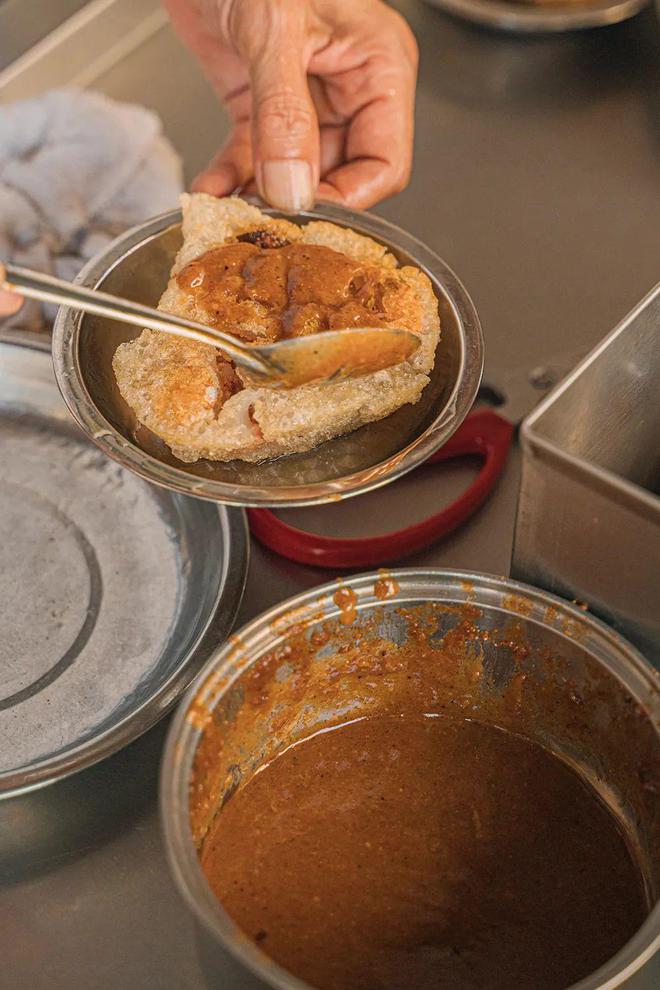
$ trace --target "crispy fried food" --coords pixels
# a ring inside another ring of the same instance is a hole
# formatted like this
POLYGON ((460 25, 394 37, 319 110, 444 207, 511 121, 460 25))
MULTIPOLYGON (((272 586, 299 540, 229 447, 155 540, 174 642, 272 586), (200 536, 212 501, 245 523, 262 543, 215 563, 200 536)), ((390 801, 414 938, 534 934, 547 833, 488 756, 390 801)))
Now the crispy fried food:
POLYGON ((239 372, 216 348, 150 330, 117 348, 113 365, 120 392, 144 425, 164 440, 181 461, 192 462, 198 459, 256 461, 307 450, 419 399, 433 365, 440 330, 437 301, 428 277, 414 267, 400 267, 382 245, 351 230, 326 222, 311 222, 302 227, 284 220, 275 220, 236 197, 219 199, 203 194, 183 196, 183 245, 177 256, 168 285, 158 305, 161 310, 226 330, 245 341, 259 343, 350 326, 402 326, 421 337, 421 345, 409 361, 359 378, 324 384, 310 384, 287 390, 246 385, 239 372))

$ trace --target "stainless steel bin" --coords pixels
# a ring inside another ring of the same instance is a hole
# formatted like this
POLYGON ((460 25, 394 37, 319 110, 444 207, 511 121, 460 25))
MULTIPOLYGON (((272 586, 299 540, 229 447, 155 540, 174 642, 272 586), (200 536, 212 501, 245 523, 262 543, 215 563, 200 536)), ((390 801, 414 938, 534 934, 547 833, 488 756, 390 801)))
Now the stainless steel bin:
POLYGON ((512 576, 583 603, 625 635, 651 660, 660 665, 660 283, 524 421, 521 432, 523 467, 512 564, 512 576))

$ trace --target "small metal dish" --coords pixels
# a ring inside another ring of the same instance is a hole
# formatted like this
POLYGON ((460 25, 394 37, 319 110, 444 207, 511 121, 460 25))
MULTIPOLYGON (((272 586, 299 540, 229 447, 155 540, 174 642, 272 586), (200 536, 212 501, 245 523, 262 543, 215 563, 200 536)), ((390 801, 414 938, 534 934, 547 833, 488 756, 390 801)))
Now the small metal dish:
POLYGON ((248 562, 248 543, 244 513, 156 489, 102 456, 70 419, 55 384, 47 337, 0 335, 0 443, 2 454, 0 501, 0 798, 30 790, 89 766, 126 745, 154 724, 172 705, 231 629, 242 597, 248 562))
MULTIPOLYGON (((75 419, 104 452, 145 479, 177 492, 219 502, 252 506, 317 504, 359 494, 386 484, 420 464, 445 443, 463 421, 475 399, 483 370, 483 341, 477 313, 462 284, 444 262, 414 238, 378 217, 327 205, 295 216, 299 223, 321 218, 366 234, 384 244, 403 263, 416 265, 430 277, 439 300, 442 330, 431 380, 417 405, 404 407, 385 419, 327 443, 310 452, 257 464, 202 461, 186 465, 174 458, 167 446, 138 423, 119 393, 112 368, 112 358, 119 343, 137 336, 131 329, 107 319, 60 309, 53 332, 53 358, 56 376, 64 398, 75 419)), ((157 218, 125 234, 83 269, 77 282, 154 306, 166 284, 175 253, 181 243, 180 210, 157 218)))
POLYGON ((212 656, 183 701, 170 727, 161 773, 161 812, 167 854, 176 883, 197 923, 198 945, 208 987, 248 990, 311 990, 308 984, 282 969, 238 930, 208 885, 197 856, 216 814, 233 792, 285 747, 319 730, 361 716, 409 711, 448 712, 489 722, 535 740, 581 772, 618 818, 645 875, 650 913, 633 938, 603 966, 577 983, 571 990, 610 990, 622 986, 646 990, 655 985, 652 960, 660 945, 660 839, 657 828, 659 801, 651 776, 660 756, 660 681, 653 669, 627 641, 577 607, 528 585, 473 572, 404 569, 352 577, 307 591, 258 616, 212 656), (434 656, 422 659, 424 677, 397 652, 420 623, 434 656), (249 683, 258 669, 260 705, 252 704, 249 683), (402 661, 382 668, 382 651, 402 661), (511 690, 518 703, 506 704, 511 690), (354 664, 356 648, 363 663, 354 664))
POLYGON ((519 33, 557 33, 612 25, 633 17, 649 4, 649 0, 595 0, 591 2, 545 3, 504 0, 424 0, 429 3, 457 17, 481 25, 519 33))

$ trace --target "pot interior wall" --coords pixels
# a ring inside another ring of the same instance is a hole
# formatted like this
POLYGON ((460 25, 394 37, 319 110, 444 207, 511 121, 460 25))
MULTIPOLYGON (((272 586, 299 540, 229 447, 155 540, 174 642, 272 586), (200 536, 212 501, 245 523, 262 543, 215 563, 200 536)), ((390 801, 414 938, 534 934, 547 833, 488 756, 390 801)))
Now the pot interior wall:
POLYGON ((467 602, 400 606, 393 602, 354 610, 349 590, 341 612, 332 618, 284 616, 272 634, 278 645, 255 657, 237 640, 233 657, 203 685, 188 717, 201 731, 193 765, 190 795, 190 822, 199 849, 216 813, 265 761, 316 730, 364 716, 426 712, 473 719, 500 726, 534 740, 564 758, 587 778, 619 818, 645 874, 650 906, 656 902, 660 888, 660 826, 658 780, 660 746, 657 724, 619 680, 590 654, 581 624, 567 622, 559 629, 532 620, 526 599, 510 601, 508 609, 483 607, 467 602))

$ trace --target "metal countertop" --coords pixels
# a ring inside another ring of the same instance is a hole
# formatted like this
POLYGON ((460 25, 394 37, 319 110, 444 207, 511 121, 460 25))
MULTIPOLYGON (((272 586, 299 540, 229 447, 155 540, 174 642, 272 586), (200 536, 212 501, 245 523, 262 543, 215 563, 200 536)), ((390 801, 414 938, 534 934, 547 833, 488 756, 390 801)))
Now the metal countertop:
MULTIPOLYGON (((473 296, 485 329, 488 375, 495 379, 512 368, 531 369, 556 356, 595 344, 660 278, 660 31, 653 9, 620 26, 552 38, 519 38, 472 28, 414 0, 398 2, 412 24, 422 48, 415 175, 408 190, 378 211, 418 235, 453 266, 473 296)), ((172 886, 161 847, 156 808, 156 781, 164 724, 101 765, 57 785, 1 805, 0 986, 20 990, 147 988, 190 990, 201 985, 189 917, 172 886)), ((85 70, 83 81, 113 96, 154 106, 185 158, 188 178, 212 155, 227 127, 196 67, 155 10, 157 0, 131 0, 151 25, 113 59, 100 60, 98 72, 85 70)), ((371 517, 402 525, 453 499, 472 469, 442 466, 396 484, 393 488, 339 505, 304 511, 308 525, 330 532, 366 532, 371 517)), ((508 573, 518 480, 518 457, 515 451, 500 486, 479 515, 442 545, 404 562, 508 573)), ((284 562, 255 545, 240 623, 285 597, 327 579, 328 573, 284 562)), ((39 66, 32 66, 3 92, 0 75, 0 100, 39 89, 39 66)), ((49 85, 77 80, 66 76, 66 58, 47 74, 49 85)), ((646 971, 645 988, 658 984, 660 958, 646 971)))

